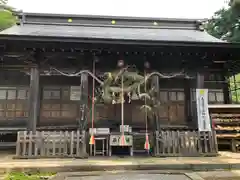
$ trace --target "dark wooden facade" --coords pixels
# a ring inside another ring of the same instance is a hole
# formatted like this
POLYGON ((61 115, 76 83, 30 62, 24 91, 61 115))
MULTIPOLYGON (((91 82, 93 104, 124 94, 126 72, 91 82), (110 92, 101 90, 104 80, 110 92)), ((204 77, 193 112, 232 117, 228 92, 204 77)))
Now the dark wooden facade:
MULTIPOLYGON (((40 76, 39 89, 39 110, 39 117, 37 123, 39 127, 51 128, 64 127, 68 128, 72 127, 77 128, 77 120, 81 118, 81 113, 79 109, 79 101, 70 101, 70 90, 71 86, 80 86, 80 77, 48 76, 40 76)), ((29 117, 29 98, 30 88, 29 84, 30 80, 30 76, 24 72, 12 71, 2 71, 0 90, 0 105, 1 109, 0 118, 0 125, 3 127, 26 127, 29 117)), ((191 126, 188 122, 193 120, 188 118, 186 107, 190 105, 186 98, 184 88, 186 89, 184 81, 188 81, 194 83, 195 79, 191 80, 177 79, 170 79, 168 80, 160 80, 159 97, 161 103, 157 115, 159 125, 164 127, 179 126, 191 126)), ((96 104, 96 116, 95 123, 97 127, 115 126, 119 127, 121 118, 120 111, 120 105, 106 104, 96 104)), ((144 113, 140 111, 140 108, 143 103, 142 101, 133 101, 130 103, 125 103, 125 123, 134 126, 144 128, 144 113)), ((216 79, 208 79, 204 87, 209 89, 209 103, 213 103, 220 104, 224 103, 223 87, 224 83, 217 84, 216 79)), ((195 88, 191 87, 191 93, 192 101, 195 101, 195 88)), ((88 116, 89 124, 91 119, 90 114, 88 116)), ((90 107, 91 99, 88 99, 88 103, 90 107)), ((89 89, 92 89, 91 83, 89 83, 89 89)), ((89 82, 92 80, 89 77, 89 82)), ((88 95, 91 95, 90 90, 88 95)))
MULTIPOLYGON (((211 37, 201 30, 201 24, 194 20, 147 19, 111 17, 61 16, 56 15, 20 14, 21 24, 0 33, 1 57, 0 104, 0 127, 8 128, 17 127, 28 128, 34 131, 38 128, 50 128, 54 129, 61 128, 80 128, 82 115, 81 110, 84 104, 85 110, 90 107, 90 99, 86 98, 80 102, 70 100, 70 86, 81 86, 81 77, 68 77, 56 75, 50 69, 54 67, 62 71, 66 69, 76 71, 83 69, 92 70, 93 59, 97 56, 100 60, 96 67, 98 72, 110 71, 115 68, 118 60, 123 59, 128 64, 134 64, 141 72, 145 61, 150 62, 152 71, 165 72, 180 72, 182 69, 193 78, 189 79, 184 78, 164 79, 159 80, 159 91, 158 95, 161 103, 156 119, 151 122, 153 128, 164 127, 179 127, 196 128, 195 92, 196 88, 209 88, 209 103, 229 103, 226 76, 239 70, 233 68, 238 62, 232 61, 239 58, 238 51, 239 45, 222 42, 211 37), (110 23, 113 18, 118 22, 115 26, 110 23), (155 27, 155 21, 161 22, 159 27, 155 27), (69 17, 72 19, 72 24, 68 24, 69 17), (189 34, 189 39, 185 36, 181 34, 189 34)), ((96 126, 113 126, 117 127, 120 123, 120 105, 104 104, 96 104, 96 126)), ((142 102, 133 102, 125 105, 125 123, 134 126, 144 128, 144 117, 139 110, 142 102)), ((89 77, 85 83, 85 91, 91 94, 91 78, 89 77)), ((90 115, 86 112, 85 116, 90 122, 90 115)))

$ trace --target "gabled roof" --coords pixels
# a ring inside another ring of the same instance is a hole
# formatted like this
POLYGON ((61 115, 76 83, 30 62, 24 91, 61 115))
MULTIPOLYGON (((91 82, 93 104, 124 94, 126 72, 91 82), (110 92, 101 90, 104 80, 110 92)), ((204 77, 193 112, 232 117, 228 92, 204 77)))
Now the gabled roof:
POLYGON ((20 36, 35 38, 65 38, 88 39, 118 40, 147 41, 183 42, 210 43, 225 43, 225 42, 213 37, 206 32, 202 30, 202 25, 200 21, 189 19, 167 19, 145 18, 122 17, 94 16, 59 15, 57 14, 40 14, 24 13, 19 15, 20 19, 20 24, 0 32, 0 37, 22 37, 20 36))

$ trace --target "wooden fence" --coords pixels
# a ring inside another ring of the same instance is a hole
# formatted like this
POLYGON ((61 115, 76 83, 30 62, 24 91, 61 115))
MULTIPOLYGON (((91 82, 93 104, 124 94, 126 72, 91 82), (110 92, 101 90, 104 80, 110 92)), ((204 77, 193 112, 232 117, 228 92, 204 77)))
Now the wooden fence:
POLYGON ((56 132, 44 131, 38 131, 34 134, 30 131, 31 132, 25 131, 19 131, 18 134, 16 146, 16 157, 19 158, 35 158, 68 157, 85 157, 86 155, 85 132, 75 131, 60 131, 56 132))
POLYGON ((174 131, 162 130, 160 131, 156 131, 156 135, 155 154, 157 156, 212 156, 217 155, 218 151, 216 137, 215 132, 210 132, 188 131, 174 131))

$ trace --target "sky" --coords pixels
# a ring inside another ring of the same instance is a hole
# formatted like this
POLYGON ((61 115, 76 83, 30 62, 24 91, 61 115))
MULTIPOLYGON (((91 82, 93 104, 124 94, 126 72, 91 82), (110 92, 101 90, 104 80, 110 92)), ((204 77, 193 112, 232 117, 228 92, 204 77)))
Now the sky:
POLYGON ((191 18, 195 19, 210 18, 214 12, 226 5, 226 0, 9 0, 9 5, 22 10, 25 12, 48 13, 66 14, 99 15, 125 16, 146 17, 154 17, 177 18, 191 18))

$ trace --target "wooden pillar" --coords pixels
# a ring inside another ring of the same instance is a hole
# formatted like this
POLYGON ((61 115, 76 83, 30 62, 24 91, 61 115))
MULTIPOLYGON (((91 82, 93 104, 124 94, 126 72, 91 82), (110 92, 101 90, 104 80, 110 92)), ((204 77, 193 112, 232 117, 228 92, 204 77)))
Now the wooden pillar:
POLYGON ((191 90, 190 79, 185 79, 184 82, 184 96, 185 94, 184 98, 185 97, 184 101, 185 99, 185 104, 184 108, 185 106, 184 112, 185 110, 185 117, 187 121, 187 122, 191 122, 192 121, 191 112, 191 105, 192 107, 191 98, 191 90))
POLYGON ((204 74, 202 72, 198 72, 197 74, 196 81, 196 88, 199 89, 203 89, 204 87, 204 74))
POLYGON ((224 80, 223 87, 223 92, 224 100, 224 104, 230 104, 231 103, 230 92, 230 83, 228 79, 223 75, 222 78, 224 80))
POLYGON ((39 68, 37 66, 31 68, 30 78, 30 82, 29 99, 29 114, 28 129, 29 131, 33 131, 34 134, 36 132, 36 128, 40 113, 40 102, 39 85, 39 80, 40 76, 39 72, 39 68))
MULTIPOLYGON (((152 87, 155 87, 156 98, 157 100, 153 103, 158 103, 159 100, 160 102, 160 87, 159 83, 160 79, 159 76, 155 76, 152 81, 152 87)), ((152 121, 154 121, 152 125, 153 125, 153 131, 158 130, 159 130, 161 125, 160 122, 159 116, 159 112, 156 112, 155 117, 154 115, 154 120, 152 121)))
MULTIPOLYGON (((191 109, 192 107, 191 111, 193 122, 193 126, 197 128, 198 124, 197 119, 197 112, 196 97, 191 97, 192 106, 191 109), (194 102, 193 100, 194 98, 194 102)), ((196 89, 203 89, 204 87, 204 76, 203 72, 198 72, 196 75, 196 83, 195 88, 196 86, 194 96, 196 96, 196 89)))
POLYGON ((81 73, 81 90, 80 107, 80 121, 78 122, 79 126, 79 130, 84 130, 87 126, 88 118, 87 120, 88 116, 87 117, 88 113, 88 92, 89 94, 88 89, 88 75, 87 73, 83 73, 82 75, 81 73))

